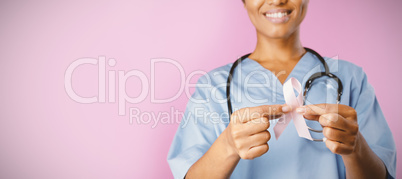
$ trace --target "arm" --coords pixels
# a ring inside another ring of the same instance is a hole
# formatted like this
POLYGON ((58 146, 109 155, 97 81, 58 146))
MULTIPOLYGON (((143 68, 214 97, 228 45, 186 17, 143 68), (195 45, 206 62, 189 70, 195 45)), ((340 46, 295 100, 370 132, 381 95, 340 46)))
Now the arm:
POLYGON ((206 153, 190 168, 185 178, 229 178, 236 166, 240 159, 239 155, 232 149, 228 143, 227 138, 227 130, 225 130, 217 139, 206 153))
POLYGON ((233 113, 231 120, 228 126, 217 139, 206 153, 194 164, 191 167, 188 171, 186 178, 229 178, 234 170, 240 159, 253 159, 262 155, 268 151, 268 142, 270 138, 270 134, 267 130, 269 127, 269 119, 279 117, 284 111, 281 105, 267 105, 265 106, 261 106, 241 109, 233 113))
POLYGON ((386 169, 382 161, 371 149, 364 138, 359 132, 357 136, 355 151, 351 154, 347 155, 342 155, 346 170, 346 178, 377 178, 379 179, 387 177, 386 169))
POLYGON ((386 178, 387 174, 386 169, 381 159, 373 152, 360 132, 357 122, 357 115, 354 108, 345 105, 329 104, 320 104, 316 105, 310 105, 296 109, 308 119, 313 120, 317 120, 323 127, 323 134, 325 138, 325 143, 328 149, 335 154, 341 155, 346 169, 346 177, 355 179, 362 178, 386 178))

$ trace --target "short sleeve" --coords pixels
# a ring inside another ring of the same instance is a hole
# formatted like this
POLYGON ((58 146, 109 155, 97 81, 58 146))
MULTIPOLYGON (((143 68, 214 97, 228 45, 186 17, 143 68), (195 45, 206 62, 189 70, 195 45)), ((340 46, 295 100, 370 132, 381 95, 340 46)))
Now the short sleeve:
POLYGON ((352 93, 357 94, 352 96, 359 96, 356 98, 351 100, 353 106, 357 112, 358 118, 359 129, 361 133, 364 137, 370 147, 377 156, 382 160, 386 167, 388 174, 388 178, 395 178, 396 172, 396 149, 392 133, 386 121, 376 97, 373 87, 368 83, 367 76, 361 68, 357 73, 355 81, 357 85, 352 93))
POLYGON ((198 80, 195 91, 192 96, 187 105, 184 115, 178 128, 170 148, 167 159, 173 175, 175 179, 180 179, 184 178, 187 172, 192 165, 203 156, 217 138, 214 126, 207 116, 210 112, 208 93, 206 92, 208 89, 208 83, 206 80, 205 75, 198 80))

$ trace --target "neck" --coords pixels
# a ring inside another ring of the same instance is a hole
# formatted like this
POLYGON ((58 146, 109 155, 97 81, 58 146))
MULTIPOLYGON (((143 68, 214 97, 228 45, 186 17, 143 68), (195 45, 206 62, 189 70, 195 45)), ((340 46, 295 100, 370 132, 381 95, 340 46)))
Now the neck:
POLYGON ((257 32, 257 43, 256 48, 249 58, 256 60, 258 62, 280 61, 284 62, 288 61, 299 60, 303 55, 306 51, 301 44, 299 36, 299 30, 298 30, 287 38, 271 38, 263 35, 257 32))

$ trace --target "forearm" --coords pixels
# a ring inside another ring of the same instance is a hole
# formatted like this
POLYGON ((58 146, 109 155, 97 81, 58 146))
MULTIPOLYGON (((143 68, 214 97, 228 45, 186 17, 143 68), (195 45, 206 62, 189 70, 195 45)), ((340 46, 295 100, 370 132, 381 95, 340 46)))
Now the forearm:
POLYGON ((240 159, 239 155, 232 149, 231 149, 226 140, 226 129, 217 139, 206 153, 191 167, 187 173, 186 178, 229 178, 236 166, 240 159))
POLYGON ((342 156, 346 169, 346 178, 352 179, 365 178, 363 179, 369 178, 373 178, 377 179, 386 178, 386 170, 385 166, 380 158, 373 152, 360 132, 359 132, 357 141, 356 145, 356 149, 353 153, 348 155, 342 156))

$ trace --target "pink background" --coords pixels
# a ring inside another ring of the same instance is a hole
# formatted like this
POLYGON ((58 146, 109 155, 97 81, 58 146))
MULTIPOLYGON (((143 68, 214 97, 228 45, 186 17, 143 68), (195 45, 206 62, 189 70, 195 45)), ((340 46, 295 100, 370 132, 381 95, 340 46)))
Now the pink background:
MULTIPOLYGON (((253 50, 255 43, 255 33, 240 0, 186 1, 182 0, 102 1, 61 1, 39 0, 35 1, 3 0, 0 4, 0 70, 1 98, 0 129, 0 178, 131 178, 173 178, 165 158, 179 122, 168 122, 152 128, 152 124, 129 123, 129 116, 119 116, 117 102, 82 104, 73 101, 64 90, 64 74, 69 65, 76 60, 85 57, 97 58, 103 56, 116 59, 116 66, 108 67, 107 71, 139 70, 150 78, 150 59, 162 57, 173 59, 181 64, 187 75, 196 70, 209 70, 233 61, 237 57, 253 50)), ((363 67, 376 91, 380 103, 394 136, 398 151, 402 152, 402 134, 399 104, 400 96, 401 57, 402 27, 400 23, 402 0, 369 0, 361 1, 339 0, 310 0, 309 12, 302 27, 302 45, 313 48, 325 56, 337 56, 363 67)), ((157 67, 155 97, 162 98, 173 96, 180 89, 180 73, 174 66, 165 64, 157 67)), ((94 96, 98 95, 97 69, 96 65, 82 65, 73 74, 73 89, 83 96, 94 96)), ((133 107, 156 114, 174 109, 183 111, 188 98, 183 93, 178 99, 168 103, 156 104, 151 102, 150 94, 139 104, 127 104, 127 109, 133 107)), ((127 80, 127 93, 131 96, 137 96, 144 88, 137 77, 127 80)), ((398 176, 402 176, 402 158, 398 155, 398 176)))

